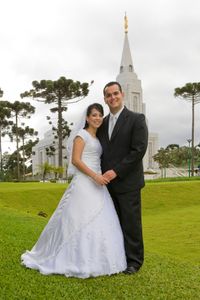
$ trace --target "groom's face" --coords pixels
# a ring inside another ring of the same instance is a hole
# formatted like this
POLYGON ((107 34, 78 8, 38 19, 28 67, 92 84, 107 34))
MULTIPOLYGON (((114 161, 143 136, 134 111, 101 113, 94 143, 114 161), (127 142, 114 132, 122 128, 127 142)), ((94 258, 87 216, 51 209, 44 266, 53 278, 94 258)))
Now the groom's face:
POLYGON ((113 84, 115 85, 109 86, 105 89, 105 93, 104 97, 105 103, 109 106, 110 110, 112 113, 116 113, 122 108, 123 104, 123 96, 124 96, 123 92, 121 92, 118 86, 119 85, 113 84))

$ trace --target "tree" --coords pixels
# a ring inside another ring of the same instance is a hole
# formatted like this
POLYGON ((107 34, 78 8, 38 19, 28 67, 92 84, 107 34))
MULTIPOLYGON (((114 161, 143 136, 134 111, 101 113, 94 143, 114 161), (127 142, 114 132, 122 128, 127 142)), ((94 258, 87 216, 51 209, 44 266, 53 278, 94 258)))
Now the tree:
POLYGON ((54 174, 55 177, 54 178, 56 181, 58 178, 58 174, 63 174, 64 168, 62 167, 51 166, 53 167, 51 169, 54 174))
POLYGON ((2 173, 2 137, 3 137, 7 134, 10 127, 11 124, 12 126, 12 121, 9 121, 9 119, 11 116, 11 109, 9 107, 9 102, 7 101, 0 101, 0 169, 2 173))
POLYGON ((4 96, 3 95, 3 91, 0 87, 0 97, 4 96))
MULTIPOLYGON (((63 112, 67 111, 67 105, 70 104, 75 103, 81 100, 87 96, 89 92, 89 84, 85 82, 81 83, 78 81, 74 81, 71 79, 66 79, 65 77, 61 77, 55 81, 50 80, 32 81, 33 89, 32 89, 21 94, 21 98, 27 97, 31 97, 36 100, 43 102, 47 104, 55 104, 55 106, 49 110, 53 113, 57 113, 57 126, 56 131, 58 139, 58 163, 61 168, 63 165, 63 147, 62 143, 64 131, 63 112)), ((91 84, 94 82, 92 80, 91 84)), ((62 177, 62 174, 59 175, 62 177)))
MULTIPOLYGON (((50 125, 52 125, 52 132, 54 137, 54 141, 52 143, 49 147, 46 147, 46 155, 50 157, 50 156, 54 156, 56 151, 58 148, 57 142, 58 140, 58 128, 53 125, 53 122, 50 116, 48 116, 46 117, 49 122, 50 125)), ((68 125, 68 122, 66 121, 62 118, 62 140, 64 140, 67 135, 68 137, 71 131, 68 125)), ((63 149, 66 147, 62 146, 62 150, 63 149)), ((73 125, 73 123, 69 124, 72 125, 73 125)), ((68 157, 63 157, 66 158, 68 157)))
POLYGON ((24 165, 26 165, 25 171, 29 173, 32 172, 32 161, 31 157, 33 153, 32 150, 32 149, 39 141, 39 140, 37 137, 36 140, 29 139, 24 146, 22 145, 19 149, 20 152, 24 152, 24 158, 25 156, 24 161, 25 161, 24 165))
POLYGON ((157 162, 158 162, 160 170, 161 168, 161 173, 162 177, 166 177, 166 168, 168 168, 170 163, 169 149, 160 148, 157 153, 153 156, 153 159, 157 162))
MULTIPOLYGON (((20 150, 18 151, 22 150, 23 169, 23 180, 25 180, 25 141, 26 139, 31 137, 39 135, 38 134, 38 132, 28 126, 24 127, 19 127, 13 126, 12 131, 13 135, 16 135, 17 131, 18 131, 19 142, 21 138, 22 143, 22 147, 18 149, 20 150)), ((21 124, 24 125, 24 123, 21 124)))
MULTIPOLYGON (((32 149, 39 141, 38 137, 37 139, 33 141, 34 140, 30 139, 28 141, 24 146, 24 150, 26 158, 27 159, 31 159, 32 153, 33 155, 32 149)), ((21 151, 22 151, 22 146, 18 149, 21 151)))
POLYGON ((195 124, 194 116, 195 104, 196 104, 200 102, 200 82, 196 82, 198 83, 186 83, 185 86, 184 86, 180 88, 175 88, 174 96, 192 102, 192 135, 191 137, 192 141, 191 152, 191 175, 194 176, 194 133, 195 129, 194 122, 195 124))
POLYGON ((0 181, 4 181, 8 180, 8 176, 7 176, 8 174, 6 173, 8 173, 6 168, 10 155, 7 151, 3 153, 2 156, 2 169, 0 173, 0 181))
POLYGON ((40 168, 42 172, 42 177, 43 183, 45 181, 46 177, 46 175, 51 173, 52 171, 52 166, 47 162, 43 163, 41 166, 40 164, 40 168))
POLYGON ((177 144, 170 144, 165 148, 170 150, 177 149, 179 148, 179 145, 177 144))
POLYGON ((35 107, 34 107, 28 102, 23 102, 15 101, 14 103, 10 103, 10 107, 13 113, 14 113, 13 116, 15 119, 15 121, 13 127, 12 133, 10 135, 12 141, 14 135, 16 138, 16 144, 17 162, 17 178, 19 181, 20 177, 20 171, 19 162, 20 158, 19 149, 19 125, 18 125, 20 116, 21 117, 25 118, 29 118, 31 117, 29 116, 35 112, 35 107))
MULTIPOLYGON (((165 148, 160 148, 156 154, 153 157, 156 162, 158 162, 159 166, 160 167, 162 176, 166 176, 166 168, 176 168, 176 167, 180 168, 180 167, 185 169, 188 168, 188 164, 190 159, 190 148, 185 146, 180 146, 177 144, 170 144, 164 149, 165 148)), ((197 144, 194 148, 194 163, 198 166, 200 162, 200 148, 197 144)))
POLYGON ((22 158, 20 154, 19 153, 19 158, 17 156, 17 151, 12 152, 14 153, 8 155, 6 161, 5 166, 4 164, 5 173, 5 177, 8 178, 10 179, 8 180, 14 180, 12 179, 18 180, 18 167, 19 167, 21 172, 22 170, 22 158), (19 166, 18 164, 18 159, 19 159, 19 166))

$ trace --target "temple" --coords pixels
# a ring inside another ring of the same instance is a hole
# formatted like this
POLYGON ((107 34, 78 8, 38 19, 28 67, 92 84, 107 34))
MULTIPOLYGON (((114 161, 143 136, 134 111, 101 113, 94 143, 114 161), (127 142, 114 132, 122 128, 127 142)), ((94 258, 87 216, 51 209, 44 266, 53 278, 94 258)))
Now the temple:
MULTIPOLYGON (((125 14, 124 21, 124 34, 125 32, 124 41, 122 55, 119 72, 116 79, 121 85, 123 90, 125 94, 125 106, 129 109, 135 112, 142 113, 146 115, 145 103, 143 101, 143 96, 141 82, 138 78, 135 72, 132 59, 129 43, 128 36, 128 20, 125 14)), ((33 175, 34 175, 39 173, 42 165, 47 162, 51 165, 58 166, 58 151, 56 151, 54 155, 48 156, 46 152, 46 148, 52 146, 54 142, 53 132, 50 130, 44 134, 44 139, 40 140, 38 144, 32 148, 33 153, 32 157, 33 175)), ((158 135, 155 133, 149 132, 149 137, 148 148, 145 156, 143 161, 144 165, 144 169, 147 173, 152 170, 157 169, 157 163, 153 159, 153 155, 157 152, 158 148, 158 135)), ((66 151, 64 148, 63 153, 63 157, 64 167, 66 167, 66 159, 64 159, 66 156, 66 151)), ((63 142, 66 146, 67 137, 63 142)), ((148 125, 148 119, 147 122, 148 125)))
MULTIPOLYGON (((145 103, 143 101, 143 95, 141 83, 136 74, 134 69, 132 57, 129 44, 128 35, 128 19, 125 13, 124 22, 124 41, 122 55, 119 72, 116 79, 121 85, 125 95, 125 106, 129 109, 135 112, 142 113, 146 116, 146 107, 145 103)), ((149 137, 148 148, 146 154, 144 158, 144 170, 146 171, 157 168, 157 163, 153 160, 153 156, 158 150, 158 134, 149 132, 149 137)), ((146 117, 147 123, 148 124, 147 116, 146 117)))

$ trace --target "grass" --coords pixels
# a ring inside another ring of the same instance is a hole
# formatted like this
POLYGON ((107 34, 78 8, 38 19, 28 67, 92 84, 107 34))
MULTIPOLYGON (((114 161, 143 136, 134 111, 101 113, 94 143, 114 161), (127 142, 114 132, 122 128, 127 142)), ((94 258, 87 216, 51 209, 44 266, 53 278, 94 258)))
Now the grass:
POLYGON ((35 215, 40 211, 44 211, 50 216, 53 212, 67 185, 63 185, 51 183, 0 183, 0 207, 5 207, 22 212, 22 211, 28 213, 35 215))
POLYGON ((169 182, 176 181, 174 182, 181 181, 195 181, 200 180, 200 176, 195 176, 193 177, 169 177, 163 178, 151 179, 147 179, 146 182, 156 183, 159 182, 169 182))
POLYGON ((143 222, 145 246, 145 263, 138 275, 128 276, 121 274, 109 277, 105 276, 97 278, 85 279, 68 278, 58 275, 43 276, 37 271, 24 268, 20 264, 20 255, 26 249, 31 249, 57 204, 66 187, 65 185, 42 183, 0 183, 0 299, 4 300, 11 299, 40 299, 101 300, 136 300, 144 299, 151 300, 164 299, 168 300, 179 299, 192 300, 200 299, 199 279, 200 275, 200 255, 199 251, 200 239, 199 231, 200 227, 200 202, 199 198, 200 192, 200 185, 198 181, 170 182, 148 183, 143 191, 143 222), (48 214, 48 218, 38 217, 38 212, 42 210, 48 214))
POLYGON ((143 193, 144 205, 143 213, 144 225, 144 233, 146 244, 146 249, 152 252, 153 251, 158 254, 167 255, 170 257, 182 260, 188 263, 194 262, 200 265, 200 255, 199 251, 200 239, 199 231, 200 227, 200 186, 198 181, 176 182, 152 184, 149 183, 143 193))

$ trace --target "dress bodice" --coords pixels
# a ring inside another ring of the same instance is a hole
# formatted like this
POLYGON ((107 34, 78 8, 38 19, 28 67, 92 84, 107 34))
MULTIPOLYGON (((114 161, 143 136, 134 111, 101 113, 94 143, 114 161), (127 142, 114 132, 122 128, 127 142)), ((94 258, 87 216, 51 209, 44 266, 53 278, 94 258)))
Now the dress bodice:
POLYGON ((94 171, 100 173, 101 173, 100 160, 100 159, 102 152, 102 148, 98 138, 92 136, 87 130, 83 129, 81 129, 77 135, 78 136, 79 136, 84 140, 85 144, 82 155, 82 161, 90 168, 94 171))

